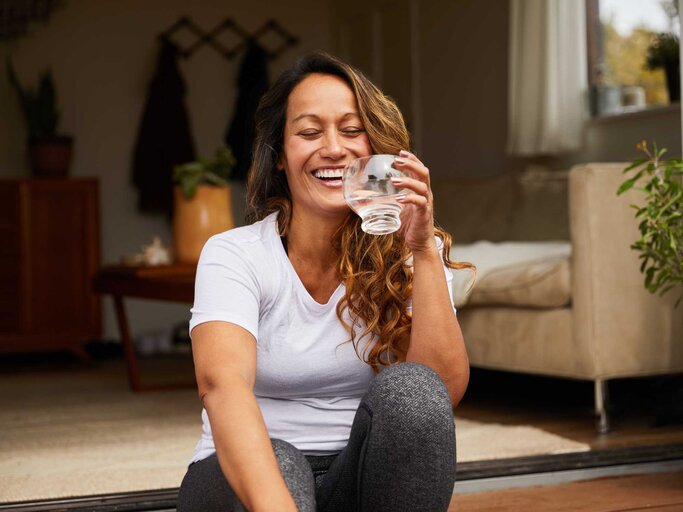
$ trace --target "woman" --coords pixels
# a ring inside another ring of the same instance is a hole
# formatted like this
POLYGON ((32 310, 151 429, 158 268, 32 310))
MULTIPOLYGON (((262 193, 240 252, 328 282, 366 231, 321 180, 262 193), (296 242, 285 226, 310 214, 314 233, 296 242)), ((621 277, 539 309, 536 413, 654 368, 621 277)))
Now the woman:
POLYGON ((448 508, 455 476, 455 445, 452 409, 464 395, 469 375, 467 356, 449 292, 451 269, 469 265, 448 262, 449 236, 434 227, 428 169, 408 150, 408 133, 398 108, 358 71, 326 54, 306 56, 282 75, 262 100, 256 115, 257 135, 248 186, 248 218, 253 224, 212 237, 205 246, 197 270, 195 299, 190 325, 197 380, 203 406, 204 431, 180 490, 177 511, 201 510, 324 511, 436 511, 448 508), (341 189, 341 170, 350 160, 375 153, 398 154, 394 166, 411 174, 395 183, 406 191, 400 233, 378 237, 362 233, 359 218, 346 206, 341 189))

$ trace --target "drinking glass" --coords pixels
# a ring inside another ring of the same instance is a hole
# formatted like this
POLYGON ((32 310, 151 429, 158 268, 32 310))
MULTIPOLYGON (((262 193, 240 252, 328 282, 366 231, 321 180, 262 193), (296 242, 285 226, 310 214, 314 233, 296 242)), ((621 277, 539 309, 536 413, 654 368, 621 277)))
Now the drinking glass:
POLYGON ((393 166, 396 155, 379 154, 360 158, 352 161, 344 169, 342 175, 342 186, 345 200, 352 210, 358 214, 362 220, 361 228, 364 232, 374 235, 380 235, 392 233, 398 230, 402 224, 399 215, 403 206, 396 199, 406 195, 405 191, 394 186, 391 177, 402 177, 408 175, 393 166))

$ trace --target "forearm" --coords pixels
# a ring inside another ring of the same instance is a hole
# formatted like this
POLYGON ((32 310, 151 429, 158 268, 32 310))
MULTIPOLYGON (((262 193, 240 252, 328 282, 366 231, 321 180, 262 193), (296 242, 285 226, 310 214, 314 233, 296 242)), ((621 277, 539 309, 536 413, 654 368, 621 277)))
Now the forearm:
POLYGON ((431 251, 420 252, 413 255, 412 325, 406 360, 424 364, 434 369, 445 382, 454 405, 458 403, 464 394, 469 378, 469 364, 461 330, 451 303, 442 260, 438 250, 435 246, 431 251))
POLYGON ((209 416, 218 459, 222 470, 231 487, 249 511, 296 511, 296 505, 280 473, 277 461, 257 402, 252 390, 246 382, 238 376, 222 382, 204 395, 203 402, 209 416))

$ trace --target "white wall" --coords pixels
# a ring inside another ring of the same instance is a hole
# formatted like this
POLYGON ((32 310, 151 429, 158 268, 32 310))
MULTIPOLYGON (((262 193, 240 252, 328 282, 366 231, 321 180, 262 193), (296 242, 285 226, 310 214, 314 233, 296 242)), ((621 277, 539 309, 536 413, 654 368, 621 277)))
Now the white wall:
MULTIPOLYGON (((0 46, 0 176, 27 176, 29 172, 24 153, 25 127, 16 96, 6 80, 4 57, 11 54, 18 75, 24 84, 36 82, 39 70, 52 67, 63 114, 60 131, 75 135, 76 145, 72 176, 98 176, 100 183, 102 261, 117 262, 123 254, 135 253, 156 234, 170 244, 170 227, 162 215, 140 215, 136 209, 136 193, 130 182, 131 157, 148 84, 153 72, 159 47, 156 36, 183 15, 188 15, 207 31, 228 16, 251 32, 272 17, 300 39, 300 45, 284 53, 270 68, 271 80, 303 52, 330 47, 329 10, 328 3, 312 0, 289 0, 278 2, 266 0, 196 0, 191 3, 181 0, 66 0, 65 6, 56 11, 47 25, 35 24, 29 36, 0 46)), ((234 84, 240 58, 229 62, 211 48, 205 46, 180 66, 188 89, 187 103, 198 154, 211 154, 219 145, 232 114, 236 91, 234 84)), ((188 319, 188 306, 133 300, 129 309, 133 330, 138 333, 154 329, 168 330, 171 325, 188 319)), ((104 303, 106 337, 118 337, 109 300, 104 303)))

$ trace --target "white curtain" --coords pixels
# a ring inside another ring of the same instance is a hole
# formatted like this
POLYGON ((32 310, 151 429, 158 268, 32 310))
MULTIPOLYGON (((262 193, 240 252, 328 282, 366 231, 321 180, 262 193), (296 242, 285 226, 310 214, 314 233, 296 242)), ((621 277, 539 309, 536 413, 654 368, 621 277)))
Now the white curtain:
POLYGON ((584 0, 510 0, 509 111, 508 136, 508 150, 511 154, 528 156, 535 155, 552 155, 576 150, 581 147, 583 123, 586 117, 587 94, 586 25, 584 0))

